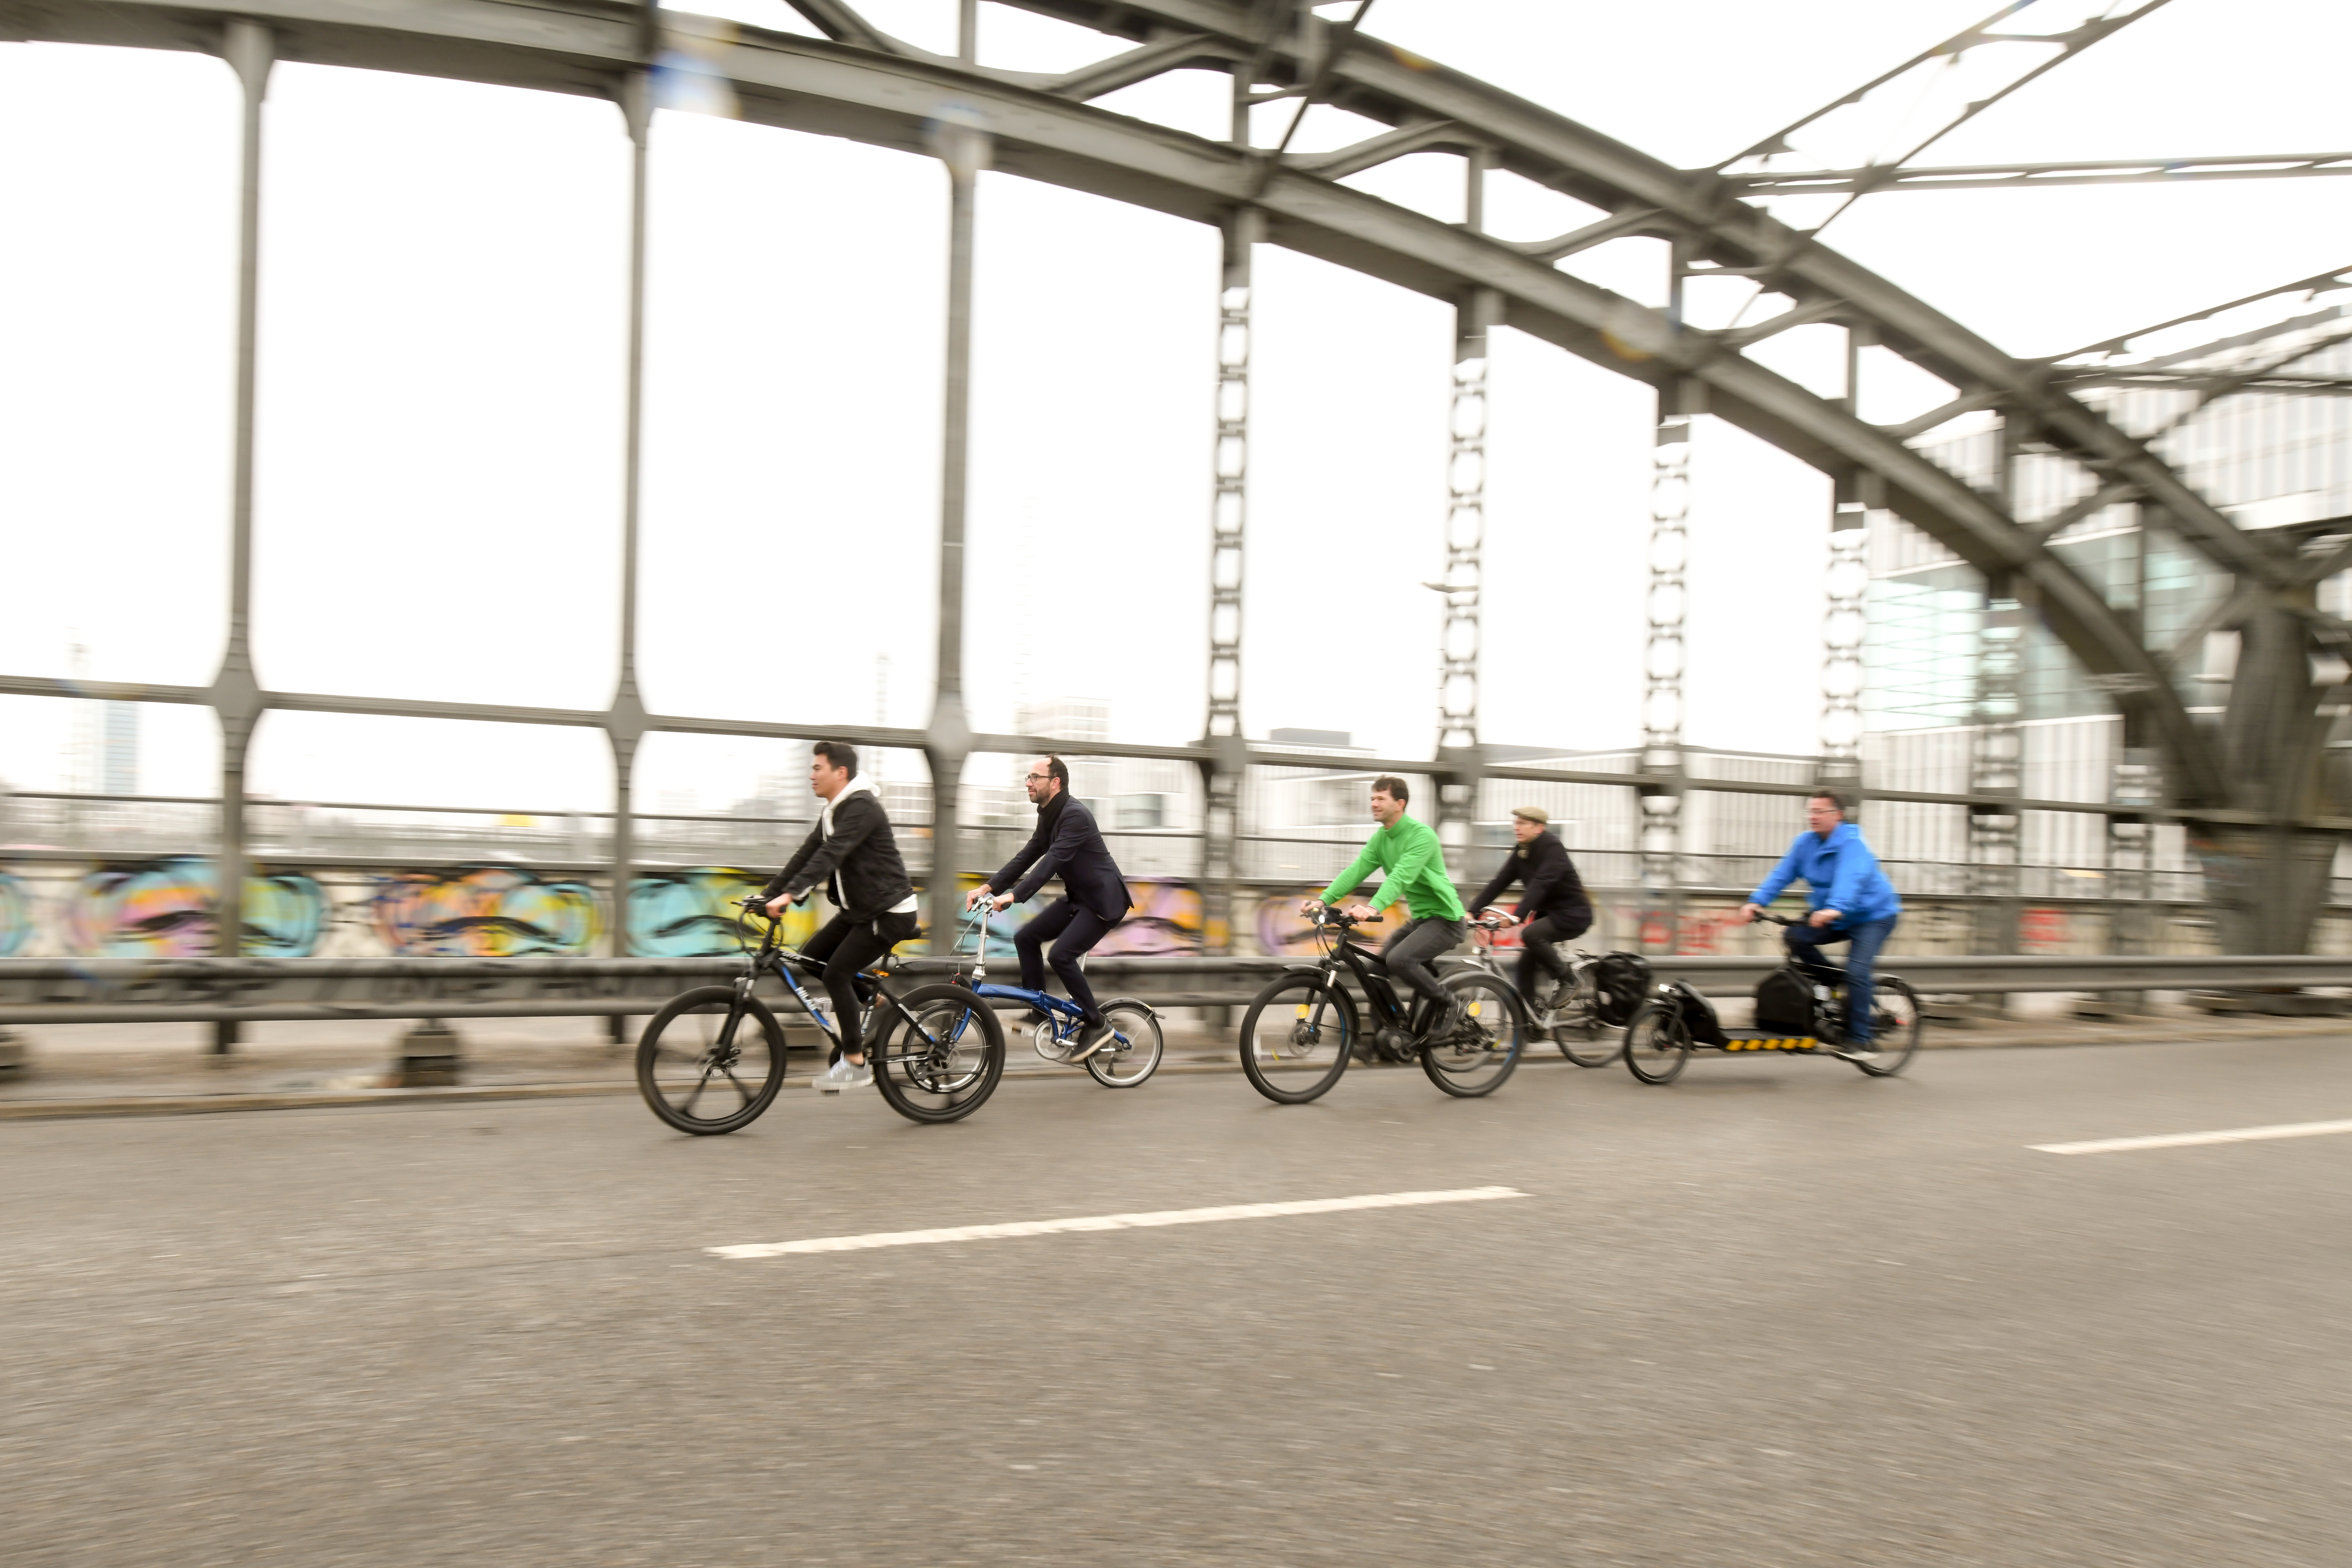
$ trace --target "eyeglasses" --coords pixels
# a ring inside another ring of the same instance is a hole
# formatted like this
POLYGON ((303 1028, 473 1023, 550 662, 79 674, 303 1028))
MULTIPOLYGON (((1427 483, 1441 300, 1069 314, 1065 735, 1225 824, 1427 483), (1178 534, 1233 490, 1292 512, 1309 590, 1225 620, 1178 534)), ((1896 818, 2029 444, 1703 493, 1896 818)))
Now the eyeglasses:
POLYGON ((1048 773, 1030 773, 1025 776, 1025 783, 1046 782, 1052 775, 1048 773))

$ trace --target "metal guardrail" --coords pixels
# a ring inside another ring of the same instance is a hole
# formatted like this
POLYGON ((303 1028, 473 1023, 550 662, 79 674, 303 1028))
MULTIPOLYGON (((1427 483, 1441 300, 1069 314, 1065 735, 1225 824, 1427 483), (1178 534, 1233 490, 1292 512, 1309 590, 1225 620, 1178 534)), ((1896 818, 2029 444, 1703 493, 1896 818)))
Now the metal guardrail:
MULTIPOLYGON (((740 972, 739 959, 716 957, 680 959, 593 959, 0 960, 0 1024, 205 1023, 643 1016, 689 986, 724 980, 740 972)), ((1882 967, 1932 994, 2352 986, 2352 956, 2046 956, 1888 955, 1882 967)), ((1133 994, 1163 1007, 1244 1005, 1271 974, 1301 959, 1110 957, 1090 961, 1087 971, 1099 992, 1133 994)), ((1654 956, 1660 978, 1686 977, 1710 994, 1738 995, 1778 963, 1760 956, 1654 956)), ((898 972, 911 977, 945 972, 947 960, 906 960, 898 972)), ((773 1003, 782 994, 771 982, 761 993, 773 1003)))

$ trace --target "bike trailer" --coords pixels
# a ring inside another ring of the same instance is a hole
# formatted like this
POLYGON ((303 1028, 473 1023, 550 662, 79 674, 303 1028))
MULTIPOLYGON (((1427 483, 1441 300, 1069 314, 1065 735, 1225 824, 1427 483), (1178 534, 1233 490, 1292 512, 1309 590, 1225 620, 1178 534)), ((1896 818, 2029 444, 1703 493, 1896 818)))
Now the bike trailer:
POLYGON ((1665 989, 1679 1006, 1684 1023, 1693 1042, 1702 1046, 1723 1047, 1727 1043, 1727 1037, 1720 1024, 1718 1015, 1711 1003, 1686 981, 1675 981, 1665 989))
POLYGON ((1760 1035, 1810 1037, 1814 1029, 1813 999, 1809 987, 1786 969, 1776 969, 1759 983, 1755 994, 1754 1030, 1760 1035))
POLYGON ((1624 1027, 1649 993, 1653 979, 1652 965, 1638 953, 1613 951, 1596 961, 1591 973, 1596 994, 1595 1012, 1600 1023, 1610 1027, 1624 1027))

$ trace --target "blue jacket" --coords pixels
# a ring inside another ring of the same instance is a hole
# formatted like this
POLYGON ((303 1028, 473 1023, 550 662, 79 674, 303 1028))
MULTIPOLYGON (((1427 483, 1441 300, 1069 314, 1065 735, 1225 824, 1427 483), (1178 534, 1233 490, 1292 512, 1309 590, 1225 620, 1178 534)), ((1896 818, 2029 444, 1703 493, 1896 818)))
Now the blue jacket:
POLYGON ((1825 840, 1811 831, 1801 832, 1787 854, 1750 897, 1757 905, 1769 905, 1791 882, 1801 879, 1808 883, 1809 909, 1837 909, 1847 925, 1890 917, 1901 912, 1901 900, 1855 824, 1841 823, 1825 840))

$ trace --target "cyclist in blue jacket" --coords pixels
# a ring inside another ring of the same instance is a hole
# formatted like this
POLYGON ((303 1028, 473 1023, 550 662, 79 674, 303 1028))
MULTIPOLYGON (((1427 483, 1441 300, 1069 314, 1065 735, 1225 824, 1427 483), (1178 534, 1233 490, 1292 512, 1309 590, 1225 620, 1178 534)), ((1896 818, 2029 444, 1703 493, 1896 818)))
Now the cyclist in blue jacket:
POLYGON ((1849 958, 1843 975, 1848 1004, 1842 1056, 1869 1051, 1874 963, 1900 918, 1901 901, 1857 826, 1844 820, 1844 802, 1835 792, 1822 791, 1808 800, 1808 831, 1800 835, 1781 861, 1757 889, 1741 911, 1749 921, 1795 880, 1807 882, 1811 913, 1806 923, 1785 929, 1784 938, 1791 956, 1821 984, 1834 984, 1839 977, 1836 969, 1821 962, 1822 946, 1850 942, 1849 958))

